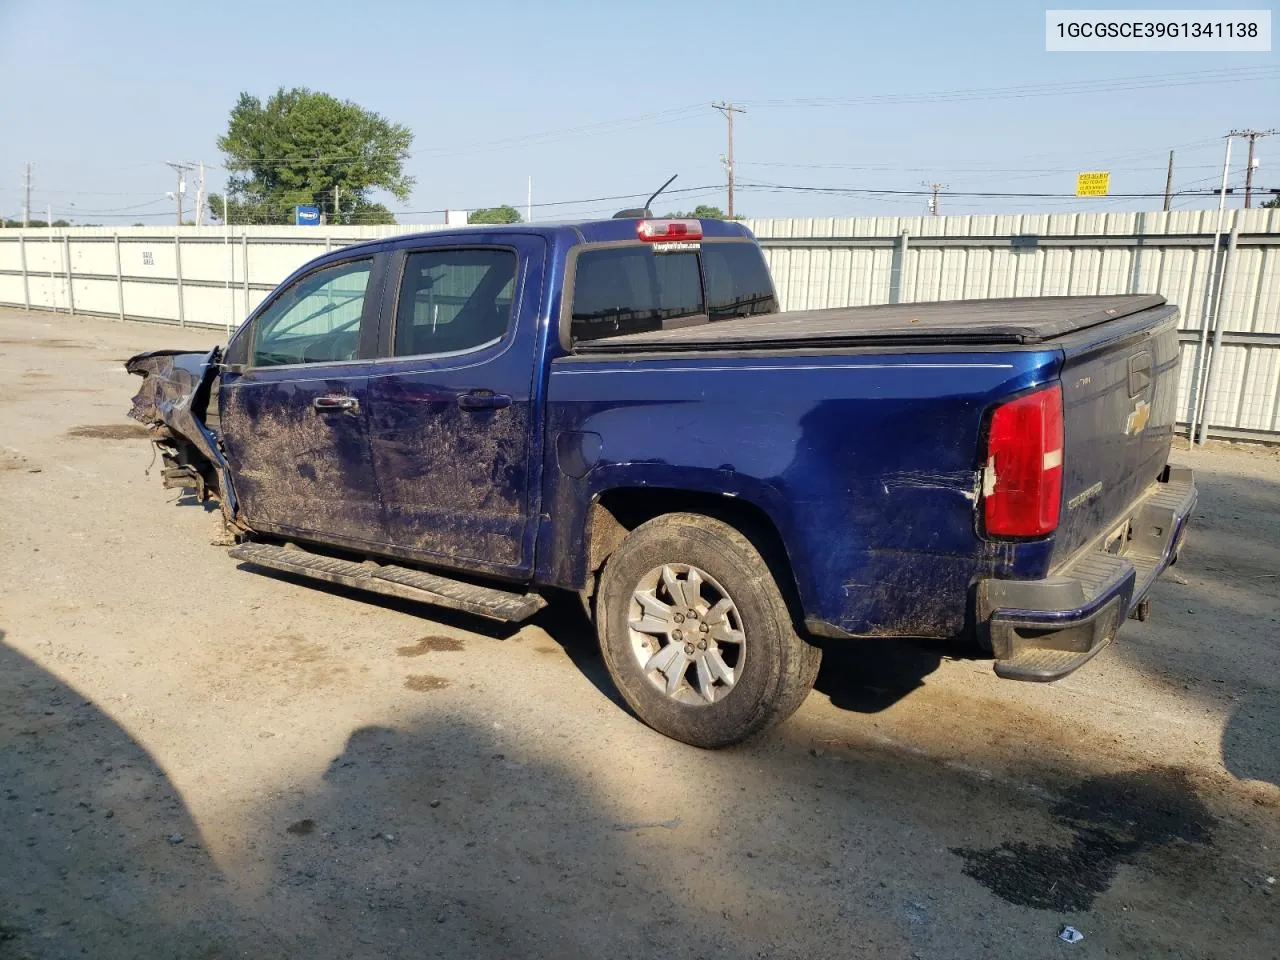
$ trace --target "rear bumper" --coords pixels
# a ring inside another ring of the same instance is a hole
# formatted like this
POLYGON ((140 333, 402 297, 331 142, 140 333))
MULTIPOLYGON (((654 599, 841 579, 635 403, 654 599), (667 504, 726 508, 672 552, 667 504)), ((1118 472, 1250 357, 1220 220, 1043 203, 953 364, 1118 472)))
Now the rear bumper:
POLYGON ((985 580, 978 582, 975 610, 979 626, 987 632, 996 661, 995 672, 1003 678, 1036 681, 1053 681, 1078 669, 1110 642, 1129 613, 1140 603, 1158 576, 1178 558, 1198 495, 1191 469, 1168 467, 1159 481, 1151 486, 1124 518, 1047 579, 1035 581, 985 580))

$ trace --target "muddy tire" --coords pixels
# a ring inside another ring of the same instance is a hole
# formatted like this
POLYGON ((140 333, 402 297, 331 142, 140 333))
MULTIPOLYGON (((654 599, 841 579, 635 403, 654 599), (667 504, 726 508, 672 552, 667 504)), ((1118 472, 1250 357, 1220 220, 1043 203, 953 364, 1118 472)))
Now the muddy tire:
POLYGON ((699 747, 716 748, 735 744, 787 718, 798 708, 814 685, 822 652, 799 637, 786 603, 764 559, 746 536, 723 522, 695 514, 667 514, 644 523, 630 533, 606 563, 596 593, 596 621, 603 657, 616 687, 639 718, 654 729, 673 738, 699 747))

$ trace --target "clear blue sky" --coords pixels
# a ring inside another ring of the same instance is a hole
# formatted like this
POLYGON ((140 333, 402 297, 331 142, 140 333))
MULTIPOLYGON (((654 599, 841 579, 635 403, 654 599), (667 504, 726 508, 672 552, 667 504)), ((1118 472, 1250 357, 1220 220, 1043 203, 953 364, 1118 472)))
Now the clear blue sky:
MULTIPOLYGON (((35 163, 33 207, 85 223, 171 222, 173 177, 164 160, 206 160, 214 191, 225 178, 215 141, 240 90, 266 97, 279 86, 306 86, 349 99, 408 126, 416 136, 407 169, 418 181, 410 202, 387 201, 394 210, 423 211, 508 203, 524 208, 526 176, 533 176, 534 203, 646 192, 677 172, 676 187, 712 187, 658 207, 723 202, 725 121, 709 104, 722 98, 747 105, 737 124, 738 177, 745 183, 913 190, 936 179, 956 190, 1071 192, 1076 170, 1110 169, 1113 192, 1160 191, 1168 149, 1178 147, 1177 185, 1212 185, 1221 164, 1223 134, 1232 127, 1280 127, 1280 55, 1268 54, 1064 54, 1044 51, 1044 5, 1027 2, 706 2, 582 3, 565 0, 395 3, 226 1, 209 4, 0 0, 0 213, 19 212, 23 161, 35 163), (1252 80, 1036 97, 823 106, 770 102, 1052 85, 1243 68, 1270 72, 1252 80)), ((752 217, 923 213, 923 199, 778 193, 743 186, 738 211, 752 217)), ((964 198, 943 196, 943 213, 1049 209, 1159 209, 1159 200, 1093 202, 964 198)), ((1279 136, 1260 142, 1259 185, 1280 187, 1279 136)), ((602 201, 535 209, 535 219, 611 212, 626 202, 602 201)), ((401 214, 401 223, 440 221, 438 212, 401 214)), ((1196 7, 1247 7, 1198 1, 1196 7)), ((1203 197, 1181 206, 1214 205, 1203 197)))

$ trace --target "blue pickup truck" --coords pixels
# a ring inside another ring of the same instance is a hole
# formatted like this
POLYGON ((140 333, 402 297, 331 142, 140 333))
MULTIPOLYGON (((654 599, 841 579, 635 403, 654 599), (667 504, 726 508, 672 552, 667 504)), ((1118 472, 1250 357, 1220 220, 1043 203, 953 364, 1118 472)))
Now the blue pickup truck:
POLYGON ((164 457, 164 482, 218 501, 236 542, 230 554, 248 564, 517 622, 536 613, 554 590, 580 594, 596 626, 604 661, 621 695, 643 721, 675 739, 710 748, 735 743, 789 716, 812 689, 824 645, 870 637, 977 637, 1002 678, 1047 681, 1069 674, 1109 643, 1127 616, 1145 616, 1147 589, 1178 554, 1197 493, 1190 471, 1166 464, 1174 426, 1179 357, 1175 307, 1148 295, 988 300, 781 312, 765 261, 749 230, 735 223, 635 216, 595 222, 458 229, 378 240, 327 253, 297 271, 257 308, 226 345, 205 353, 155 352, 132 357, 126 368, 145 378, 130 415, 149 425, 164 457))

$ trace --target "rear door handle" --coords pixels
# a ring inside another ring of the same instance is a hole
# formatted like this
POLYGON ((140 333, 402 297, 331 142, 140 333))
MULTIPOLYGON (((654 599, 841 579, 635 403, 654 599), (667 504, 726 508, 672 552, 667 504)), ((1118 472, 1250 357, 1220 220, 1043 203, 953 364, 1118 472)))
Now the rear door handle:
POLYGON ((457 396, 457 404, 461 409, 468 410, 502 409, 510 406, 512 399, 509 395, 498 394, 486 389, 479 389, 457 396))
POLYGON ((323 395, 313 399, 312 407, 319 412, 356 412, 359 408, 358 400, 354 397, 343 395, 323 395))

